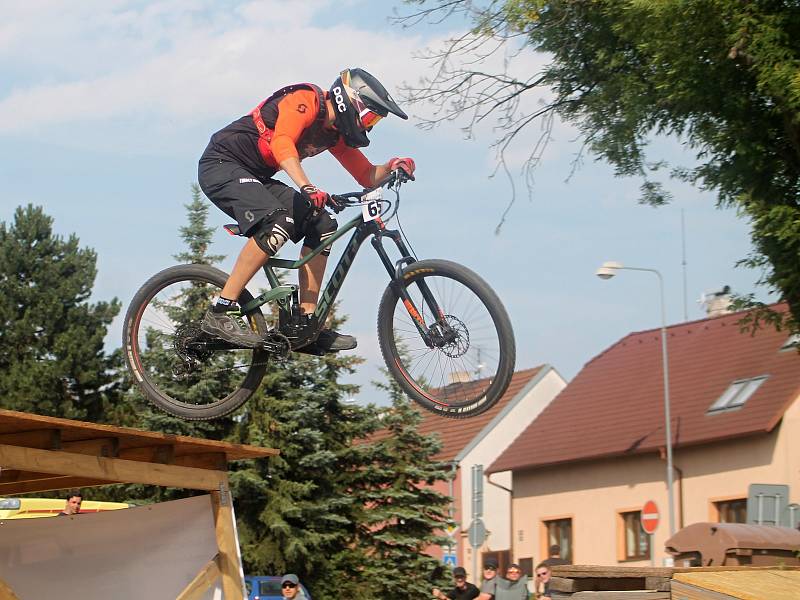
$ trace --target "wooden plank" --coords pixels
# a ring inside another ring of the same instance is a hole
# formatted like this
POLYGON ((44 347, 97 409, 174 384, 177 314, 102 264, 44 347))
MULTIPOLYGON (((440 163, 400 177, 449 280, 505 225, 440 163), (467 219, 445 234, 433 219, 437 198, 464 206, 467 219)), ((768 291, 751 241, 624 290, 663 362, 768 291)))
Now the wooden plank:
POLYGON ((0 464, 8 468, 89 478, 112 482, 136 483, 212 491, 218 489, 220 482, 227 479, 225 473, 211 470, 153 463, 143 463, 120 459, 90 456, 60 452, 0 445, 0 464))
POLYGON ((16 483, 41 479, 49 479, 57 476, 50 473, 44 473, 7 469, 3 469, 0 473, 0 484, 12 483, 16 483))
POLYGON ((94 424, 59 418, 0 409, 0 431, 5 435, 40 429, 61 430, 61 439, 69 439, 75 437, 88 438, 114 437, 120 439, 120 447, 154 445, 180 446, 183 450, 176 454, 188 454, 194 452, 224 452, 229 460, 266 457, 278 455, 279 451, 275 449, 174 435, 99 424, 94 424))
POLYGON ((571 596, 571 600, 670 600, 671 597, 669 592, 632 590, 630 591, 583 591, 575 593, 571 596))
POLYGON ((113 437, 105 437, 103 438, 97 438, 75 441, 62 441, 61 445, 61 449, 66 452, 108 457, 113 457, 117 454, 119 443, 118 439, 113 437))
POLYGON ((675 580, 673 580, 671 588, 671 600, 738 600, 738 599, 728 595, 701 588, 675 580))
POLYGON ((218 564, 218 557, 216 557, 208 563, 177 597, 176 600, 200 600, 212 586, 220 576, 220 570, 218 564))
POLYGON ((194 454, 175 457, 171 464, 183 466, 223 471, 227 471, 228 466, 227 459, 224 453, 218 453, 210 453, 194 454))
POLYGON ((731 571, 711 571, 676 574, 674 581, 685 583, 706 591, 710 591, 744 600, 755 600, 766 598, 773 600, 796 600, 800 595, 800 571, 774 568, 765 570, 754 570, 750 569, 731 571))
POLYGON ((663 577, 645 577, 645 589, 649 590, 658 591, 670 591, 670 586, 671 578, 663 577))
POLYGON ((8 433, 0 434, 0 444, 4 444, 11 445, 44 449, 58 449, 60 446, 60 431, 53 429, 38 429, 36 430, 23 431, 12 433, 8 433))
POLYGON ((243 572, 236 535, 235 524, 232 507, 232 499, 226 478, 218 491, 212 491, 211 496, 214 517, 217 542, 219 551, 218 560, 222 581, 223 593, 225 600, 242 600, 244 588, 243 572))
POLYGON ((554 565, 551 569, 554 576, 573 578, 609 578, 660 577, 671 577, 675 569, 668 567, 632 567, 626 566, 620 567, 585 565, 554 565))
POLYGON ((174 446, 166 444, 160 444, 148 446, 131 448, 126 448, 118 452, 118 458, 142 462, 149 462, 165 464, 171 464, 174 458, 174 446))
POLYGON ((41 479, 4 484, 0 484, 0 496, 5 496, 37 492, 54 491, 67 489, 92 487, 102 485, 107 485, 109 481, 101 481, 93 479, 69 476, 52 476, 45 479, 41 479))

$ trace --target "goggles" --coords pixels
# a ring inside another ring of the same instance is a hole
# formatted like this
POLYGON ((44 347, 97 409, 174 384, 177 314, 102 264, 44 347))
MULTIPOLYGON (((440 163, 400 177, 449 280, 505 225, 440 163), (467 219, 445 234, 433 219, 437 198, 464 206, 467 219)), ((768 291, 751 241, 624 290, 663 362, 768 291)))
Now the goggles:
POLYGON ((369 130, 379 121, 383 118, 383 116, 367 107, 357 94, 353 94, 352 103, 358 113, 360 122, 362 126, 365 130, 369 130))
POLYGON ((298 585, 291 582, 285 582, 280 586, 283 588, 294 588, 298 585))

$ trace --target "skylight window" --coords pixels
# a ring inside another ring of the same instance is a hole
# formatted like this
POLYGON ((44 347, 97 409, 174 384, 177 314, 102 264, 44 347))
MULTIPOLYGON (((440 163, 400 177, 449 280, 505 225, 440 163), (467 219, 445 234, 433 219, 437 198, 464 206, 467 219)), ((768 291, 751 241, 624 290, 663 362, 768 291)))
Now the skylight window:
POLYGON ((786 341, 782 346, 780 350, 783 351, 797 348, 800 344, 800 334, 793 334, 788 337, 786 341))
POLYGON ((747 401, 768 377, 767 375, 747 379, 734 381, 712 405, 708 409, 709 413, 726 411, 739 408, 744 405, 747 401))

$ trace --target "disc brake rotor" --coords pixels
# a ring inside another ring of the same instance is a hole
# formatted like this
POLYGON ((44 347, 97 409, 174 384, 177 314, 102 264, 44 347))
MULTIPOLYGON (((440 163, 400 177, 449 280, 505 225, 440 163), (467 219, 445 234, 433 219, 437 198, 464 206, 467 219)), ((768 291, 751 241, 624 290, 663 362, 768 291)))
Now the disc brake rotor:
POLYGON ((451 315, 445 315, 444 322, 440 321, 431 327, 431 338, 434 346, 438 348, 447 356, 451 358, 458 358, 465 355, 470 346, 469 331, 464 323, 456 317, 451 315))

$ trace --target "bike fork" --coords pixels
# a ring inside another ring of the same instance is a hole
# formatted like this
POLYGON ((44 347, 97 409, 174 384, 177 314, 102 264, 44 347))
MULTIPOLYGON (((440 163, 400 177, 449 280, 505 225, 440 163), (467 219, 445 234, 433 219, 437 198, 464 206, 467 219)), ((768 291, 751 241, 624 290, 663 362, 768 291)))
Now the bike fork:
MULTIPOLYGON (((430 330, 421 313, 414 303, 406 288, 402 283, 402 270, 405 265, 412 265, 416 260, 412 256, 397 230, 384 230, 374 236, 371 242, 379 256, 391 279, 391 284, 395 289, 422 338, 428 347, 432 347, 430 330), (395 244, 402 257, 393 264, 382 244, 382 237, 389 237, 395 244)), ((445 316, 425 281, 420 279, 417 283, 425 303, 438 320, 444 321, 445 316)))

